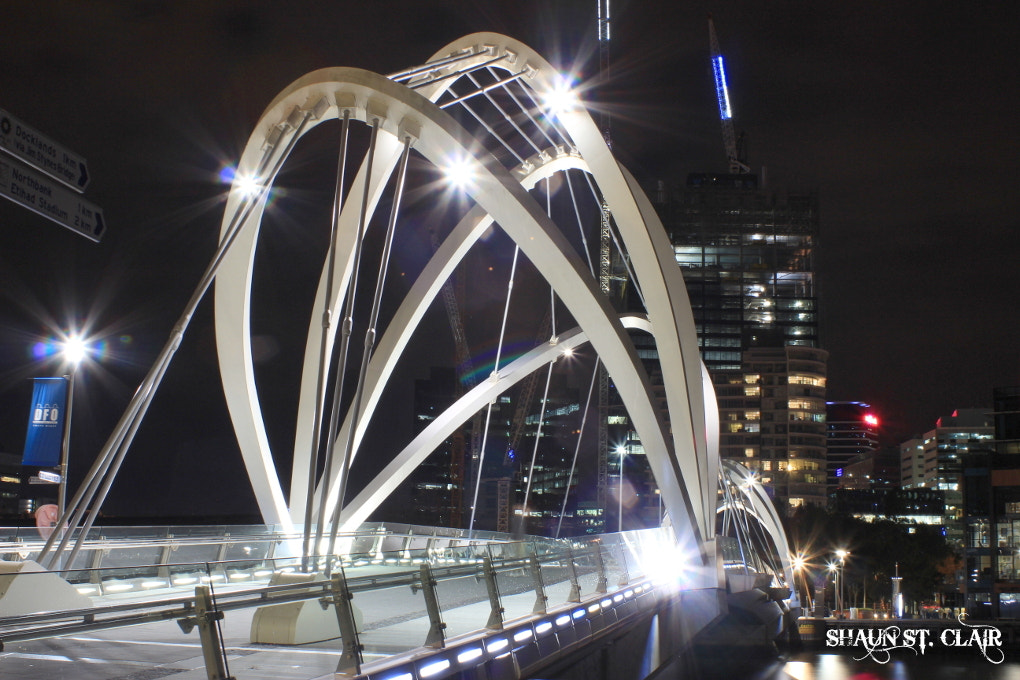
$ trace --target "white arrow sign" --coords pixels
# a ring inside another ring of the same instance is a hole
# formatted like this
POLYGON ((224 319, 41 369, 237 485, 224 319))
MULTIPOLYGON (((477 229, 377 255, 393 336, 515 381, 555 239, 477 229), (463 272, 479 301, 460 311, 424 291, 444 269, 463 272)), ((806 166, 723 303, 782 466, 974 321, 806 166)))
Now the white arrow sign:
POLYGON ((5 198, 21 205, 36 213, 85 236, 98 243, 105 230, 105 222, 100 208, 41 175, 19 164, 0 161, 0 193, 5 198))
POLYGON ((85 159, 77 154, 63 147, 19 120, 0 108, 0 149, 12 155, 80 193, 84 191, 89 182, 89 177, 85 159))

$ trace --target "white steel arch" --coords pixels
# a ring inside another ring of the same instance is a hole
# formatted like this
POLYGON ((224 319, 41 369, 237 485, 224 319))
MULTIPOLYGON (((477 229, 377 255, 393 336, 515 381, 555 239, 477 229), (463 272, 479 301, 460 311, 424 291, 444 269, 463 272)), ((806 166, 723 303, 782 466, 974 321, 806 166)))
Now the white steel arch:
POLYGON ((778 568, 791 590, 791 603, 795 606, 799 606, 799 595, 795 586, 793 566, 789 549, 790 544, 780 518, 767 492, 755 475, 747 468, 732 460, 723 460, 721 467, 720 485, 728 485, 731 493, 736 495, 733 501, 735 507, 729 508, 725 493, 720 501, 719 512, 721 513, 731 509, 754 519, 771 542, 772 546, 765 546, 766 550, 773 550, 779 561, 778 568))
MULTIPOLYGON (((446 72, 475 62, 508 72, 538 94, 556 88, 560 74, 524 44, 496 34, 476 34, 452 43, 433 57, 434 64, 455 56, 456 63, 421 70, 435 81, 415 90, 374 73, 350 68, 323 69, 299 79, 276 98, 261 118, 244 151, 224 216, 222 233, 244 214, 245 201, 240 178, 258 178, 261 171, 286 155, 294 141, 320 122, 343 116, 380 127, 379 146, 370 179, 363 165, 348 196, 359 197, 368 181, 368 211, 373 212, 405 140, 410 140, 416 152, 437 166, 453 152, 469 160, 476 179, 467 190, 479 207, 458 226, 459 239, 445 242, 407 304, 413 317, 464 253, 477 226, 493 219, 519 245, 574 316, 609 370, 646 449, 674 529, 707 541, 713 534, 718 457, 713 438, 714 402, 706 392, 689 302, 670 245, 653 209, 631 176, 616 163, 590 116, 578 107, 558 117, 571 142, 539 157, 548 173, 558 169, 545 158, 562 159, 563 167, 587 167, 613 213, 642 288, 663 371, 672 431, 668 434, 651 393, 648 379, 625 330, 575 251, 522 185, 541 176, 534 159, 522 164, 519 172, 510 171, 478 148, 472 133, 434 103, 454 79, 441 79, 446 72)), ((217 275, 215 304, 217 341, 223 387, 244 460, 265 520, 285 524, 302 517, 311 435, 307 427, 316 368, 311 335, 320 327, 312 320, 302 382, 292 489, 289 508, 274 467, 255 383, 250 341, 250 311, 252 264, 265 200, 248 214, 217 275)), ((349 280, 361 204, 348 201, 338 220, 339 245, 334 289, 328 292, 322 275, 314 309, 321 309, 327 293, 336 318, 349 280)), ((370 369, 375 383, 384 383, 402 344, 384 339, 370 369)), ((337 330, 335 325, 328 338, 330 351, 337 330)))

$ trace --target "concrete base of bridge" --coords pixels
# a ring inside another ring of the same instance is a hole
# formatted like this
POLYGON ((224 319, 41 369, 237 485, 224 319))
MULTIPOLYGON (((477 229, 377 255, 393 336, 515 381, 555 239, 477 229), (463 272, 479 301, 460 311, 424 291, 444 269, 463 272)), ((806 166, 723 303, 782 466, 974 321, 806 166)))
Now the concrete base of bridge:
POLYGON ((58 611, 90 608, 93 601, 80 593, 57 573, 47 572, 36 562, 28 560, 15 562, 0 560, 0 611, 5 616, 14 616, 45 611, 58 611))
MULTIPOLYGON (((331 606, 325 607, 321 606, 318 600, 304 600, 295 602, 259 607, 253 615, 250 633, 250 643, 258 644, 298 645, 340 638, 340 630, 335 607, 331 606)), ((298 573, 275 573, 271 579, 269 585, 294 584, 321 578, 320 574, 298 573)), ((362 625, 361 613, 354 607, 355 621, 358 627, 362 625)))
POLYGON ((698 633, 720 619, 726 613, 726 592, 720 589, 682 591, 676 597, 662 603, 656 610, 623 631, 611 632, 539 669, 529 669, 525 677, 564 680, 643 680, 687 651, 693 644, 698 633))

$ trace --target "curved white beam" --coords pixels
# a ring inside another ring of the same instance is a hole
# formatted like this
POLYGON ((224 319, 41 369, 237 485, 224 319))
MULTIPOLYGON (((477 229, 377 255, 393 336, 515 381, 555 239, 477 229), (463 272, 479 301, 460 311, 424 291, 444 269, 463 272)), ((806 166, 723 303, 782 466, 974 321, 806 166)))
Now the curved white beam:
POLYGON ((746 468, 733 460, 722 460, 721 465, 721 483, 731 482, 734 490, 741 494, 744 500, 743 510, 754 517, 771 538, 787 584, 791 588, 793 601, 800 602, 795 585, 788 538, 777 512, 765 489, 753 474, 746 468))
MULTIPOLYGON (((556 343, 544 343, 526 353, 498 371, 494 379, 490 378, 478 384, 437 417, 410 442, 392 460, 341 512, 341 531, 351 531, 367 520, 371 514, 410 474, 422 462, 445 440, 477 411, 535 371, 557 360, 565 353, 589 343, 589 338, 581 328, 574 328, 559 335, 556 343)), ((645 317, 627 314, 619 319, 624 328, 648 331, 652 328, 645 317)), ((686 520, 681 525, 689 526, 686 520)))
MULTIPOLYGON (((469 191, 484 213, 493 217, 529 257, 588 334, 610 372, 647 451, 675 528, 692 521, 694 533, 706 537, 713 533, 706 511, 714 498, 714 486, 706 490, 715 460, 707 436, 703 382, 686 292, 661 225, 631 177, 615 163, 588 114, 571 112, 561 118, 609 203, 644 290, 664 372, 673 436, 668 442, 643 369, 629 339, 574 250, 512 175, 489 157, 477 154, 472 136, 426 98, 380 76, 355 69, 327 69, 304 76, 277 97, 264 114, 239 163, 242 172, 252 170, 264 150, 282 148, 305 114, 311 119, 304 131, 347 110, 352 119, 380 123, 380 144, 388 146, 376 161, 369 209, 373 209, 401 140, 411 136, 416 150, 437 166, 449 152, 473 159, 477 181, 469 191)), ((251 267, 262 209, 245 223, 237 245, 225 261, 216 285, 217 340, 225 393, 251 479, 267 522, 289 519, 270 454, 254 380, 249 341, 251 267)), ((521 81, 536 91, 553 87, 558 75, 550 65, 523 44, 495 34, 477 34, 451 44, 441 54, 472 48, 475 62, 488 61, 502 54, 502 68, 527 74, 521 81)), ((297 510, 296 496, 304 493, 310 433, 303 424, 309 413, 305 391, 314 388, 312 358, 317 352, 306 352, 291 507, 297 510)), ((337 284, 330 294, 335 319, 349 277, 356 209, 350 199, 342 214, 337 284)), ((238 201, 228 202, 224 226, 237 214, 238 201)), ((326 293, 322 282, 314 309, 322 309, 326 293)), ((388 352, 387 361, 400 354, 396 348, 388 352)), ((384 383, 387 371, 380 368, 378 375, 384 383)), ((361 199, 358 187, 349 195, 361 199)))
MULTIPOLYGON (((376 348, 367 373, 362 409, 358 416, 353 441, 353 451, 357 452, 387 382, 423 317, 443 286, 471 248, 493 223, 492 217, 479 206, 475 206, 460 221, 432 256, 393 316, 376 348)), ((540 181, 560 172, 572 169, 585 170, 586 166, 576 154, 556 154, 554 150, 543 158, 535 155, 514 172, 524 189, 530 190, 540 181)), ((326 515, 331 516, 337 500, 340 459, 334 455, 334 468, 328 476, 329 489, 327 499, 326 515)), ((340 450, 346 440, 354 419, 352 413, 348 413, 340 430, 334 449, 340 450)))

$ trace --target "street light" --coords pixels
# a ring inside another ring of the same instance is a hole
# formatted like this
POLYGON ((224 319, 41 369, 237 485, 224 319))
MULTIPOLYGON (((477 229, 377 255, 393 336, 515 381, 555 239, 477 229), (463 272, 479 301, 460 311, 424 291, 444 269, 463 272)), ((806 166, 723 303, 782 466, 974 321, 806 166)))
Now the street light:
POLYGON ((797 573, 803 573, 804 589, 804 593, 807 606, 807 611, 811 611, 812 607, 810 599, 810 593, 807 587, 807 578, 806 571, 807 563, 806 559, 802 553, 798 552, 791 558, 791 564, 794 574, 794 588, 799 591, 799 587, 797 583, 797 573))
POLYGON ((839 560, 839 610, 843 612, 844 598, 844 586, 845 564, 846 557, 851 553, 844 549, 838 549, 835 554, 839 560))
POLYGON ((62 355, 64 360, 70 367, 70 373, 64 377, 68 380, 67 400, 61 450, 60 471, 60 481, 58 491, 58 517, 63 517, 65 511, 70 438, 74 391, 74 380, 77 369, 82 360, 86 357, 88 349, 84 340, 79 335, 71 335, 62 345, 62 355))
POLYGON ((839 578, 838 565, 831 561, 827 566, 829 573, 832 575, 834 588, 834 610, 839 611, 839 578))

